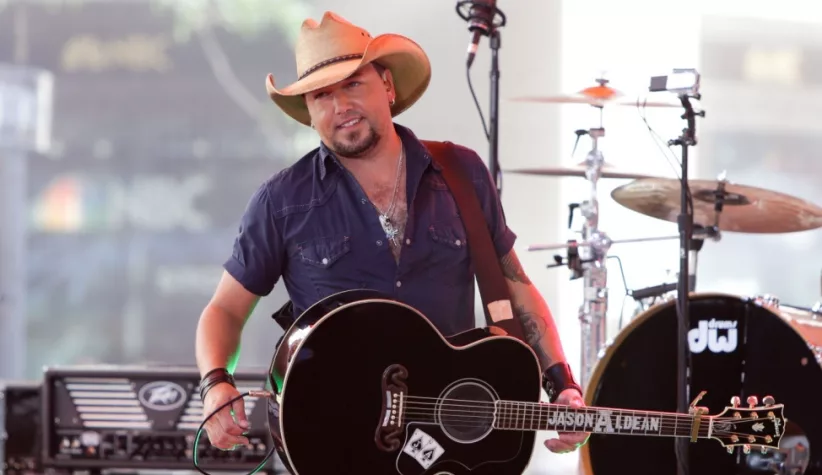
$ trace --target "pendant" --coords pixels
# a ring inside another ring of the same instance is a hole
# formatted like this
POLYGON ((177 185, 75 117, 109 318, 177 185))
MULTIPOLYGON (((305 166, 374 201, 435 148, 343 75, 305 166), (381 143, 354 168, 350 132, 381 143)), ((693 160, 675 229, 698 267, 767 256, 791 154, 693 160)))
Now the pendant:
POLYGON ((394 242, 398 231, 391 223, 389 218, 384 215, 380 215, 379 219, 381 226, 385 232, 386 238, 393 242, 394 242))

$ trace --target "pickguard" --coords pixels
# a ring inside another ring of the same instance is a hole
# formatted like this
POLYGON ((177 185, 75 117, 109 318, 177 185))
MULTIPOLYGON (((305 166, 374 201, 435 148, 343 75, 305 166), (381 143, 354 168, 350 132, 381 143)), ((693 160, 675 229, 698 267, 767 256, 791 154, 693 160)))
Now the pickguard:
POLYGON ((397 458, 396 471, 402 475, 420 475, 429 471, 436 463, 448 461, 448 447, 450 440, 441 430, 438 425, 432 424, 411 423, 406 426, 406 435, 402 449, 397 458))

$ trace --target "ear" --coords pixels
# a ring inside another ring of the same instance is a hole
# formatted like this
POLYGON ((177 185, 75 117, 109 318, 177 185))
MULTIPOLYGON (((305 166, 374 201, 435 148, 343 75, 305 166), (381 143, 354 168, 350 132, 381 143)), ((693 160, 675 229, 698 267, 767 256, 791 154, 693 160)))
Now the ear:
POLYGON ((381 76, 384 83, 389 94, 392 95, 394 94, 394 85, 393 78, 392 74, 390 70, 386 68, 382 71, 381 76))

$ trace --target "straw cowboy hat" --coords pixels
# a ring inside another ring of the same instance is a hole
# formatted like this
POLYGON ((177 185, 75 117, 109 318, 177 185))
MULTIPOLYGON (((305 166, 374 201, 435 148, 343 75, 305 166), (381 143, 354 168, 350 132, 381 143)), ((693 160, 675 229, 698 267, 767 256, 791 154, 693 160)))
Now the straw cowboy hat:
POLYGON ((391 108, 392 116, 396 116, 408 108, 420 98, 430 82, 431 70, 429 59, 420 46, 408 38, 395 34, 385 34, 373 37, 365 30, 349 22, 333 12, 326 12, 319 24, 313 18, 303 21, 295 49, 298 81, 278 89, 271 73, 267 76, 266 87, 270 97, 284 112, 299 122, 309 126, 311 121, 303 94, 334 84, 350 76, 364 65, 375 62, 391 71, 397 96, 391 108))

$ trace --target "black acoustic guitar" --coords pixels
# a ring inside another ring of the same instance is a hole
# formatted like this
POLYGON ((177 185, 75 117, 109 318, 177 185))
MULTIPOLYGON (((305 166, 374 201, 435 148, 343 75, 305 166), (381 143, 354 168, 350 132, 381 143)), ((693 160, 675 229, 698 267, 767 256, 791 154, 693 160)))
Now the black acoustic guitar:
POLYGON ((697 409, 687 414, 591 407, 576 409, 541 402, 541 372, 534 352, 520 340, 479 329, 445 338, 420 312, 368 290, 357 290, 331 295, 302 314, 285 334, 273 358, 268 379, 269 425, 279 456, 290 473, 304 475, 358 474, 453 475, 521 474, 528 466, 538 431, 578 431, 626 436, 686 437, 693 439, 714 439, 732 452, 736 446, 744 450, 778 448, 785 424, 782 405, 765 396, 760 407, 728 407, 719 415, 708 415, 697 409))

